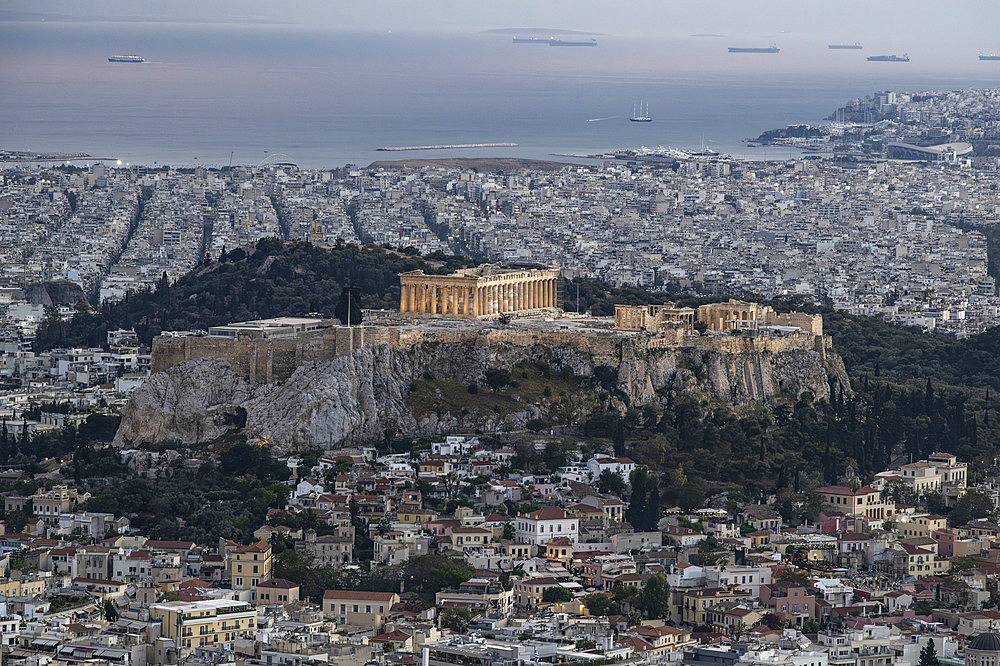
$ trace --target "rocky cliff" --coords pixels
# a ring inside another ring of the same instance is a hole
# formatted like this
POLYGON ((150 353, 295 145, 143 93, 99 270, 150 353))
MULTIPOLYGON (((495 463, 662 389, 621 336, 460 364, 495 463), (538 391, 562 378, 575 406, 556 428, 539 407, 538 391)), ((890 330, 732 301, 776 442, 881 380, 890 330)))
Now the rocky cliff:
POLYGON ((589 407, 598 404, 658 405, 670 391, 693 392, 709 399, 738 406, 758 402, 792 401, 808 389, 818 398, 827 398, 831 381, 850 389, 840 357, 804 346, 777 345, 776 350, 748 351, 729 342, 680 348, 651 348, 626 339, 614 342, 611 364, 607 347, 595 354, 578 344, 470 344, 459 342, 422 342, 403 348, 379 344, 328 361, 302 364, 285 382, 252 385, 222 359, 196 359, 152 375, 130 400, 115 442, 122 447, 169 441, 202 443, 241 428, 249 438, 270 435, 278 450, 323 447, 381 437, 388 427, 411 437, 457 431, 520 429, 532 418, 548 419, 551 423, 580 423, 589 407), (544 397, 511 387, 498 394, 483 388, 478 395, 465 393, 468 384, 482 384, 487 368, 550 367, 561 377, 574 377, 574 382, 557 387, 557 397, 549 388, 544 397), (458 407, 441 393, 449 385, 460 387, 466 403, 458 407), (601 388, 588 379, 599 365, 614 385, 601 388), (418 406, 413 399, 419 385, 423 400, 418 406), (620 397, 609 399, 607 388, 620 397))

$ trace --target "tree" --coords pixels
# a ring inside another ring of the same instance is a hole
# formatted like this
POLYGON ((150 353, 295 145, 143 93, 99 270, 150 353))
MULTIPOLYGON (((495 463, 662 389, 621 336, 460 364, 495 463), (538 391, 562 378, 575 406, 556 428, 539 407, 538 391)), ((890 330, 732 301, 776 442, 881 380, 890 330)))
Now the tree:
POLYGON ((345 286, 342 291, 340 297, 334 311, 335 316, 340 320, 343 325, 350 325, 352 326, 361 324, 363 317, 361 306, 360 290, 357 287, 345 286))
POLYGON ((713 536, 709 536, 698 544, 698 558, 700 566, 706 567, 717 566, 726 563, 729 559, 729 552, 722 548, 717 539, 713 536))
POLYGON ((544 589, 542 597, 543 602, 550 603, 561 603, 571 601, 573 597, 572 593, 564 587, 558 586, 552 586, 544 589))
POLYGON ((939 662, 936 654, 936 650, 933 639, 929 639, 920 652, 918 666, 937 666, 939 662))
POLYGON ((600 592, 594 592, 584 597, 584 603, 591 615, 602 616, 614 615, 620 613, 620 607, 608 594, 600 592))
POLYGON ((603 493, 608 493, 620 496, 624 490, 625 484, 620 474, 609 469, 606 469, 602 471, 598 480, 598 490, 603 493))
POLYGON ((993 505, 988 495, 984 492, 977 489, 973 489, 966 492, 957 502, 949 517, 953 526, 959 526, 964 525, 971 520, 988 516, 993 510, 993 505))
POLYGON ((466 633, 472 619, 472 615, 469 610, 462 608, 445 608, 441 610, 439 622, 441 627, 449 629, 457 633, 466 633))
POLYGON ((512 521, 506 523, 503 529, 502 538, 506 540, 513 540, 516 535, 516 531, 512 521))
POLYGON ((811 618, 806 618, 803 622, 801 629, 802 634, 814 634, 820 632, 820 625, 815 619, 811 618))
POLYGON ((104 617, 107 622, 112 623, 116 622, 118 618, 118 613, 113 601, 110 599, 105 599, 103 606, 104 617))
POLYGON ((943 494, 939 492, 928 492, 921 498, 928 513, 940 515, 947 511, 947 505, 946 500, 943 494))
POLYGON ((773 612, 771 612, 764 615, 761 620, 761 623, 773 630, 782 629, 785 625, 785 620, 781 616, 773 612))
POLYGON ((509 371, 497 368, 488 368, 484 374, 484 382, 494 392, 498 391, 509 384, 511 376, 509 371))
POLYGON ((632 524, 636 531, 646 531, 645 521, 647 513, 649 490, 648 474, 644 468, 637 468, 632 473, 630 478, 631 486, 631 493, 629 505, 626 511, 626 519, 632 524))
POLYGON ((666 619, 670 613, 670 588, 664 574, 653 574, 646 582, 634 605, 645 614, 648 619, 666 619))
POLYGON ((456 558, 440 558, 439 563, 430 570, 424 582, 423 591, 434 593, 446 589, 456 588, 475 574, 475 568, 456 558))

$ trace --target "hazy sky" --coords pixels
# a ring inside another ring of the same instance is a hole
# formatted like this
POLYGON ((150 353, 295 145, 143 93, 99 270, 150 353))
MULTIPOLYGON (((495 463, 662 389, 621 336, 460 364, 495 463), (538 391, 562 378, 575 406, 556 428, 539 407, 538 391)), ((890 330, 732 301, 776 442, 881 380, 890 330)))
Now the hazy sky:
POLYGON ((737 36, 767 36, 783 34, 834 39, 875 39, 906 33, 908 40, 950 40, 958 44, 990 44, 997 40, 996 27, 1000 22, 1000 3, 989 0, 691 0, 354 0, 347 2, 328 0, 107 0, 99 2, 84 0, 0 0, 0 17, 44 13, 85 17, 117 17, 206 21, 268 20, 296 23, 307 27, 364 30, 474 31, 507 27, 541 27, 583 30, 630 36, 667 37, 706 32, 737 36))

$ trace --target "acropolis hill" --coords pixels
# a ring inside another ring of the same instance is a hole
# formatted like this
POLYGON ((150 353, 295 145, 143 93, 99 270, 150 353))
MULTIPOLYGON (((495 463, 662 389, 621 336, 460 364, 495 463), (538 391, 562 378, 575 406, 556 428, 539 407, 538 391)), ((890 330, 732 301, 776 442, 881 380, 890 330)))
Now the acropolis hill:
MULTIPOLYGON (((691 391, 734 405, 776 400, 795 400, 805 389, 822 399, 830 393, 828 375, 847 387, 840 359, 830 352, 830 339, 822 334, 822 317, 797 313, 777 314, 768 306, 737 301, 683 309, 670 304, 617 307, 615 318, 563 312, 556 304, 555 270, 484 267, 442 277, 414 272, 401 275, 403 311, 365 311, 364 324, 349 326, 321 318, 288 318, 235 323, 210 329, 206 334, 165 333, 153 343, 153 375, 132 398, 117 438, 122 445, 176 439, 187 442, 203 441, 243 426, 249 435, 271 435, 275 442, 288 447, 326 445, 378 436, 389 423, 410 434, 485 429, 516 429, 556 408, 554 398, 517 404, 510 413, 480 413, 472 396, 460 415, 442 401, 421 402, 417 410, 410 392, 428 377, 467 385, 482 384, 485 370, 535 364, 589 378, 601 365, 615 370, 618 388, 632 405, 657 404, 670 390, 691 391)), ((590 389, 575 402, 585 406, 596 391, 590 389)))

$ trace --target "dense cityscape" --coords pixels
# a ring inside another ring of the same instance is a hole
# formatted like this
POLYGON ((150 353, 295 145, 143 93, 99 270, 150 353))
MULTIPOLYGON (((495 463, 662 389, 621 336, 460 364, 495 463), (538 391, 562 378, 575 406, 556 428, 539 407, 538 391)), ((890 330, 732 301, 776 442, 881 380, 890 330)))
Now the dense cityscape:
POLYGON ((0 167, 0 657, 9 663, 221 666, 631 664, 854 666, 996 665, 1000 655, 1000 494, 992 337, 1000 321, 996 266, 1000 265, 1000 90, 882 92, 844 104, 822 125, 777 127, 749 141, 774 148, 770 160, 744 160, 711 151, 633 148, 562 162, 430 159, 306 170, 283 158, 225 168, 126 165, 114 160, 48 162, 23 152, 0 167))

